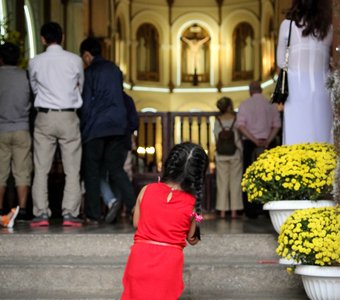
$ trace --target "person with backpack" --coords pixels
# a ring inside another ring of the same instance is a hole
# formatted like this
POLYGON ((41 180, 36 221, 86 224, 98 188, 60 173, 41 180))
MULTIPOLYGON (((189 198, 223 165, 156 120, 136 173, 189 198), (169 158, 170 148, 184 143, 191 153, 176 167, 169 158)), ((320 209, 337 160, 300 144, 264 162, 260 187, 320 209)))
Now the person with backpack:
POLYGON ((234 124, 236 120, 236 115, 234 111, 232 100, 227 97, 223 97, 217 101, 216 105, 220 112, 220 113, 216 118, 214 128, 214 133, 216 141, 216 177, 217 191, 216 208, 219 212, 219 216, 224 219, 226 216, 226 212, 231 211, 231 218, 234 219, 238 218, 237 210, 243 210, 241 185, 242 173, 242 143, 238 132, 234 124))

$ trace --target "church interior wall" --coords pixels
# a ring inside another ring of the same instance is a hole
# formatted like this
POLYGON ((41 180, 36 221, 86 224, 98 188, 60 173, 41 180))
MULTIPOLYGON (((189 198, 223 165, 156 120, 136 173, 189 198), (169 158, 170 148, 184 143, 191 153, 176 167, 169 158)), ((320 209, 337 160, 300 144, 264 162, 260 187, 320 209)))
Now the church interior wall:
MULTIPOLYGON (((262 49, 268 43, 263 38, 270 38, 269 25, 272 19, 274 20, 274 30, 278 23, 276 13, 278 5, 283 9, 280 1, 263 0, 259 1, 249 0, 235 0, 221 1, 220 8, 217 0, 185 0, 181 1, 139 0, 130 1, 126 0, 80 0, 58 1, 29 0, 34 7, 34 20, 38 38, 40 27, 44 21, 44 4, 49 3, 50 11, 50 19, 57 22, 66 27, 66 49, 79 55, 79 43, 90 34, 100 38, 104 43, 106 49, 105 56, 109 59, 117 62, 123 72, 126 85, 126 91, 135 99, 138 109, 153 107, 159 110, 184 110, 189 108, 207 110, 216 110, 215 103, 219 97, 228 96, 232 98, 236 108, 248 95, 247 86, 250 80, 233 80, 232 75, 233 50, 232 39, 234 29, 241 22, 247 22, 252 27, 254 34, 254 72, 253 79, 258 79, 263 82, 271 78, 271 74, 262 69, 262 49), (183 82, 181 76, 181 52, 182 42, 180 38, 186 28, 195 23, 203 27, 208 33, 210 37, 209 45, 210 57, 210 80, 206 82, 200 82, 196 87, 190 82, 183 82), (145 23, 150 23, 157 29, 159 37, 159 81, 149 81, 137 80, 136 71, 136 36, 139 26, 145 23), (160 92, 143 91, 154 87, 164 89, 160 92), (242 87, 237 91, 229 91, 228 87, 242 87), (195 92, 181 92, 185 88, 195 89, 195 92), (120 25, 120 40, 118 40, 118 21, 120 25), (64 5, 67 1, 66 15, 64 5), (143 90, 135 89, 142 86, 143 90), (202 90, 208 88, 208 92, 202 90)), ((266 95, 270 95, 274 85, 270 85, 263 90, 266 95)), ((42 52, 42 46, 38 40, 38 52, 42 52)))
POLYGON ((128 67, 129 63, 128 59, 130 56, 130 43, 126 42, 131 40, 129 26, 130 22, 129 19, 128 6, 126 2, 118 4, 115 11, 115 16, 112 21, 113 28, 118 29, 118 21, 120 25, 121 35, 120 40, 116 29, 114 32, 114 39, 116 43, 115 46, 115 61, 120 67, 123 73, 125 78, 129 78, 130 74, 128 67))
POLYGON ((67 7, 68 12, 67 13, 67 24, 70 24, 67 29, 68 32, 66 36, 66 43, 69 49, 73 49, 71 51, 77 54, 79 54, 79 48, 80 44, 84 38, 85 36, 82 24, 84 23, 83 17, 84 13, 84 9, 82 3, 78 1, 78 2, 73 3, 67 7), (79 26, 69 26, 72 24, 79 24, 79 26))
MULTIPOLYGON (((166 70, 169 68, 168 63, 168 59, 167 50, 164 46, 168 44, 169 36, 168 24, 161 15, 154 11, 148 10, 144 10, 135 15, 131 21, 131 27, 132 55, 132 61, 136 61, 137 53, 136 54, 137 42, 136 37, 139 26, 145 23, 149 23, 153 25, 157 29, 159 37, 159 70, 160 78, 158 82, 152 82, 156 86, 166 86, 168 81, 166 81, 168 78, 166 70)), ((137 72, 136 66, 138 65, 136 63, 132 63, 132 76, 133 82, 138 83, 136 76, 137 72)))
POLYGON ((223 61, 222 65, 224 66, 222 73, 223 83, 229 86, 247 84, 249 83, 249 80, 242 82, 238 81, 233 83, 232 76, 232 65, 234 57, 233 56, 232 46, 233 44, 232 38, 235 27, 239 24, 243 22, 250 24, 254 32, 254 79, 260 79, 260 74, 259 67, 260 61, 259 44, 260 46, 259 18, 255 14, 248 10, 243 9, 239 9, 231 12, 223 18, 222 27, 223 28, 222 35, 222 43, 226 48, 222 57, 223 61))
POLYGON ((173 63, 172 67, 173 81, 177 87, 190 87, 192 83, 183 83, 181 80, 181 76, 180 72, 181 68, 181 42, 180 38, 182 35, 184 30, 190 26, 194 24, 200 25, 207 30, 210 36, 210 48, 211 52, 210 59, 210 65, 211 79, 209 83, 201 83, 200 86, 215 86, 217 82, 216 81, 219 66, 216 60, 218 56, 218 35, 219 29, 217 24, 215 20, 206 15, 202 13, 189 13, 185 13, 175 20, 171 27, 172 34, 171 32, 173 42, 171 46, 172 50, 172 59, 173 63))

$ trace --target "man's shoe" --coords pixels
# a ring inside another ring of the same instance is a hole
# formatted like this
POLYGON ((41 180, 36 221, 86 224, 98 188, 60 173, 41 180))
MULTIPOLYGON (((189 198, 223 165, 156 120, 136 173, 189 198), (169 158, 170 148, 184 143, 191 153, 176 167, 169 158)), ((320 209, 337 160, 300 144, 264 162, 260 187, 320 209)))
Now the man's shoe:
POLYGON ((31 223, 31 227, 45 227, 49 226, 49 218, 47 214, 45 213, 42 214, 32 219, 31 223))
POLYGON ((26 210, 27 209, 21 208, 20 209, 18 215, 16 219, 16 222, 24 222, 28 220, 28 216, 26 210))
POLYGON ((99 225, 99 221, 94 219, 88 218, 86 218, 84 222, 85 225, 99 225))
POLYGON ((108 223, 112 223, 116 218, 119 211, 121 207, 121 202, 119 201, 117 201, 113 203, 107 214, 105 218, 105 222, 108 223))
POLYGON ((65 214, 63 217, 63 226, 68 227, 81 227, 83 223, 81 219, 75 217, 70 214, 65 214))

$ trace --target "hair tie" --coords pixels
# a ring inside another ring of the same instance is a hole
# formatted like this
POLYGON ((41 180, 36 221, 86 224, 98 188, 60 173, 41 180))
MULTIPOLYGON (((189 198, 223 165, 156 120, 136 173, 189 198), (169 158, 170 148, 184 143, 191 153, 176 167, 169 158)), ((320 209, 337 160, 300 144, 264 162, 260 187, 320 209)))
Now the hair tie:
POLYGON ((199 223, 203 220, 203 217, 202 216, 197 214, 196 212, 192 212, 191 216, 194 217, 196 222, 199 223))

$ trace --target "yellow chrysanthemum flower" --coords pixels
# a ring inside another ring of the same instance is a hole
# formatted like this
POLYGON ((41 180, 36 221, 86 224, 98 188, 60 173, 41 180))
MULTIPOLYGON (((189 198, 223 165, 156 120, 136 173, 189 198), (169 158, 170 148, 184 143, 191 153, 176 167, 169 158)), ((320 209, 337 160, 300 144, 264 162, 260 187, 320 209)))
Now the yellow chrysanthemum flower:
POLYGON ((284 258, 289 259, 291 258, 303 264, 318 265, 322 266, 327 265, 340 265, 340 205, 333 207, 325 207, 300 210, 295 211, 285 222, 281 228, 281 232, 278 238, 278 246, 275 253, 284 258))
POLYGON ((249 201, 259 201, 263 203, 275 200, 286 200, 290 199, 299 200, 309 200, 330 199, 333 186, 333 182, 336 164, 336 154, 333 145, 325 143, 304 143, 306 144, 288 145, 284 145, 268 150, 261 154, 253 164, 249 166, 243 176, 241 185, 244 192, 247 192, 249 201))

